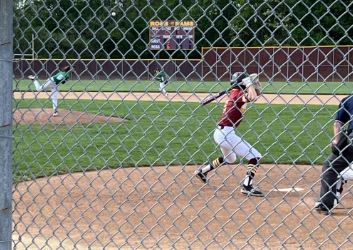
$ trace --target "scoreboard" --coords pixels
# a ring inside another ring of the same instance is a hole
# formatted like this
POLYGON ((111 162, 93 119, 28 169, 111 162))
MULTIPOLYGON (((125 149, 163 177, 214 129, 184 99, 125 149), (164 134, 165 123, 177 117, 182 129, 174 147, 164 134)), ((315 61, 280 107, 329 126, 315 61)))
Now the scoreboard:
POLYGON ((149 50, 179 50, 177 49, 185 50, 193 50, 195 45, 194 44, 194 33, 195 23, 192 21, 184 21, 180 22, 178 21, 171 20, 167 21, 151 21, 149 24, 149 50))

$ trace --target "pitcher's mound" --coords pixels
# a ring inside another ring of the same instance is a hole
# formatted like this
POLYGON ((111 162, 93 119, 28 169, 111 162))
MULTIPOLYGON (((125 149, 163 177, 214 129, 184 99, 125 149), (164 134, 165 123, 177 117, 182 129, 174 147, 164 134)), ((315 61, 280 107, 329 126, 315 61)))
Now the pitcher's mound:
POLYGON ((67 124, 77 124, 75 123, 84 124, 88 124, 93 123, 97 124, 108 123, 121 123, 123 120, 117 117, 108 117, 100 115, 93 114, 67 110, 61 109, 58 110, 58 116, 53 117, 53 109, 20 109, 14 111, 13 116, 13 123, 16 124, 62 124, 60 123, 67 124))

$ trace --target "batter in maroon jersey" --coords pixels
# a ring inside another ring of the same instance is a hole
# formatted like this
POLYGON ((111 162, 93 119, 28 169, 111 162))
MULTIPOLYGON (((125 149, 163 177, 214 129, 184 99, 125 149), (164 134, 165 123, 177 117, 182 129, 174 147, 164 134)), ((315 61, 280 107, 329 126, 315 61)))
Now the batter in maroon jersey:
POLYGON ((195 174, 199 178, 205 183, 207 182, 207 174, 214 169, 224 164, 230 164, 234 163, 236 159, 236 154, 248 160, 248 171, 244 180, 241 190, 243 194, 254 196, 263 196, 263 193, 255 189, 252 184, 261 157, 260 153, 242 138, 241 138, 235 134, 235 128, 238 127, 242 120, 247 103, 255 100, 261 94, 261 86, 257 74, 253 74, 248 77, 245 73, 238 72, 233 74, 231 84, 233 88, 230 93, 224 108, 222 116, 214 133, 214 140, 219 145, 224 157, 219 157, 203 168, 196 171, 195 174), (255 83, 250 85, 248 81, 255 83))
POLYGON ((218 123, 219 126, 227 126, 231 127, 235 126, 237 127, 240 123, 243 117, 243 113, 242 108, 245 110, 243 106, 246 102, 246 100, 243 100, 244 94, 242 90, 237 88, 232 90, 225 105, 223 113, 221 118, 218 123))

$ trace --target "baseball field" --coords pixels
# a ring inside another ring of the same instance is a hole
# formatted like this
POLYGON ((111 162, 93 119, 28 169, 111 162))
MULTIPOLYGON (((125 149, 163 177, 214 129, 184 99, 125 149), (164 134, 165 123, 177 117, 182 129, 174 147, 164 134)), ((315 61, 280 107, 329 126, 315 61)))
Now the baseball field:
POLYGON ((335 94, 349 94, 351 86, 332 83, 324 86, 320 83, 306 84, 297 83, 282 87, 283 83, 268 84, 264 89, 267 95, 247 109, 243 122, 236 132, 263 154, 262 164, 256 178, 258 187, 267 195, 263 198, 247 197, 241 194, 239 186, 247 168, 242 159, 237 159, 236 164, 222 167, 212 174, 208 185, 204 185, 192 176, 194 171, 220 154, 213 138, 213 131, 223 109, 223 100, 201 107, 198 103, 207 93, 222 90, 222 86, 202 86, 197 83, 180 84, 177 88, 173 85, 167 85, 170 101, 158 93, 158 86, 144 82, 125 82, 114 85, 93 82, 62 86, 58 117, 51 117, 50 93, 34 94, 28 91, 28 82, 15 83, 14 104, 14 201, 14 227, 21 240, 16 249, 29 249, 31 245, 83 249, 127 249, 134 248, 163 249, 201 249, 206 245, 208 249, 273 249, 283 247, 287 249, 332 249, 339 246, 343 249, 349 249, 348 235, 353 229, 350 213, 353 206, 350 192, 345 192, 340 206, 328 217, 315 213, 312 209, 319 192, 320 166, 330 153, 330 141, 333 135, 332 126, 337 108, 338 98, 329 94, 336 88, 335 94), (329 96, 312 96, 312 92, 329 96), (122 92, 130 90, 128 97, 122 92), (269 95, 279 91, 282 95, 269 95), (31 238, 40 232, 41 237, 31 238))
MULTIPOLYGON (((337 132, 353 112, 352 97, 343 106, 340 101, 353 93, 353 0, 274 0, 268 1, 190 0, 156 0, 152 1, 112 0, 99 1, 71 0, 0 0, 0 161, 0 250, 157 250, 330 250, 334 249, 353 250, 353 164, 338 158, 334 169, 346 168, 336 176, 331 168, 322 177, 322 166, 331 155, 334 143, 350 161, 349 140, 339 139, 337 132), (331 184, 337 199, 326 190, 325 182, 331 184), (229 127, 242 121, 234 130, 229 127), (245 87, 246 96, 238 89, 245 87), (348 150, 342 149, 347 141, 348 150)), ((343 127, 351 131, 352 121, 343 127)))
MULTIPOLYGON (((14 136, 19 142, 13 158, 18 164, 19 175, 30 178, 39 177, 56 173, 64 173, 68 171, 67 167, 70 166, 70 171, 121 166, 128 167, 135 166, 190 164, 201 164, 218 154, 212 135, 216 123, 221 116, 223 103, 214 103, 202 107, 196 102, 155 102, 139 100, 138 101, 74 100, 65 99, 58 105, 61 110, 77 111, 81 114, 101 115, 107 119, 102 123, 93 123, 89 121, 84 124, 79 121, 80 115, 76 115, 70 121, 65 117, 50 117, 52 112, 50 99, 20 99, 15 101, 17 120, 25 124, 17 124, 14 136), (41 114, 45 119, 28 124, 23 118, 30 116, 33 112, 41 114), (33 163, 30 174, 23 171, 35 158, 38 164, 33 163), (113 118, 117 118, 125 122, 114 122, 113 118), (40 169, 39 165, 44 165, 46 169, 40 169), (85 151, 88 155, 82 155, 85 151)), ((244 120, 238 130, 239 134, 263 154, 262 163, 272 163, 274 158, 280 163, 288 164, 294 162, 298 164, 322 164, 325 158, 330 153, 329 142, 332 135, 332 119, 338 107, 333 106, 309 105, 279 105, 255 104, 247 112, 244 120)))

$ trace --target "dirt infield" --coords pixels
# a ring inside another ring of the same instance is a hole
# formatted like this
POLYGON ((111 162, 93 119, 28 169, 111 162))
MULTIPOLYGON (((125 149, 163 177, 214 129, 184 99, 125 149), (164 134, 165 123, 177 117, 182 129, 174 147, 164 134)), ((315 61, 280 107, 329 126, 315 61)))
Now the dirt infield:
POLYGON ((32 244, 39 246, 61 246, 65 249, 155 249, 206 249, 239 249, 258 249, 262 247, 269 249, 277 249, 282 246, 287 249, 336 249, 340 244, 342 249, 352 249, 352 244, 344 241, 352 240, 349 234, 353 229, 351 214, 346 214, 353 206, 350 192, 344 197, 342 203, 346 209, 341 206, 335 210, 333 216, 324 216, 311 211, 320 186, 317 182, 321 167, 280 165, 263 165, 257 174, 258 186, 267 193, 266 197, 248 198, 240 193, 239 184, 246 171, 245 166, 239 165, 234 169, 224 166, 211 176, 209 185, 202 185, 198 179, 191 177, 196 166, 176 167, 148 167, 107 170, 96 172, 86 172, 21 183, 14 187, 13 199, 14 203, 14 228, 21 240, 18 244, 14 243, 17 249, 25 249, 32 244), (280 188, 302 188, 302 191, 279 191, 280 188))
MULTIPOLYGON (((14 212, 13 217, 14 224, 13 249, 20 249, 158 249, 277 249, 282 247, 286 249, 337 249, 353 249, 351 232, 353 232, 352 213, 353 201, 350 189, 345 195, 340 206, 334 210, 334 215, 325 217, 312 210, 319 191, 319 177, 321 170, 318 166, 263 165, 257 175, 258 186, 268 194, 263 198, 249 198, 240 193, 239 185, 246 172, 245 166, 239 165, 233 169, 225 166, 219 169, 210 178, 209 185, 204 185, 192 175, 197 166, 147 167, 105 170, 94 172, 85 172, 39 179, 15 185, 13 195, 14 212), (301 191, 285 191, 289 188, 296 188, 301 191)), ((42 124, 107 123, 107 117, 64 110, 59 110, 60 117, 51 117, 52 109, 24 109, 14 111, 14 121, 23 124, 37 123, 42 124)), ((62 93, 60 99, 105 100, 123 100, 166 101, 165 96, 155 93, 62 93)), ((275 104, 292 104, 337 105, 342 96, 324 96, 264 95, 256 103, 275 104)), ((198 102, 208 94, 185 94, 170 94, 171 101, 198 102)), ((48 93, 24 93, 14 92, 14 99, 37 98, 48 98, 48 93)), ((108 122, 122 122, 118 117, 111 117, 108 122)))
MULTIPOLYGON (((70 99, 93 100, 115 100, 138 101, 136 100, 145 101, 168 101, 162 94, 158 93, 128 92, 61 92, 59 95, 59 99, 70 99)), ((284 94, 280 95, 274 94, 264 94, 255 102, 261 104, 284 104, 329 105, 338 105, 340 100, 346 96, 344 95, 298 95, 284 94)), ((198 102, 208 96, 208 93, 169 93, 170 101, 181 102, 198 102)), ((49 97, 50 93, 24 92, 14 92, 14 99, 45 99, 49 97)), ((224 102, 225 98, 218 101, 224 102)))
POLYGON ((107 117, 95 114, 84 113, 80 112, 61 109, 58 110, 58 117, 52 117, 53 111, 52 109, 18 109, 13 112, 13 124, 39 124, 43 125, 48 124, 61 124, 72 125, 77 123, 82 124, 88 124, 93 123, 97 124, 110 123, 118 123, 122 122, 122 119, 115 117, 107 117))

